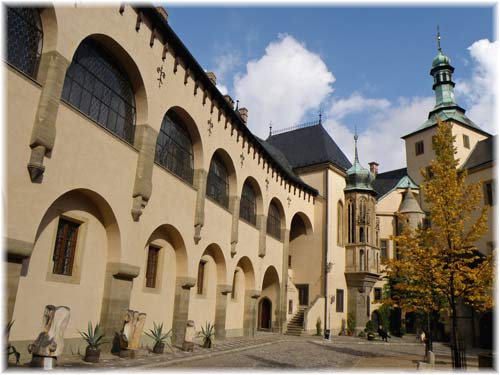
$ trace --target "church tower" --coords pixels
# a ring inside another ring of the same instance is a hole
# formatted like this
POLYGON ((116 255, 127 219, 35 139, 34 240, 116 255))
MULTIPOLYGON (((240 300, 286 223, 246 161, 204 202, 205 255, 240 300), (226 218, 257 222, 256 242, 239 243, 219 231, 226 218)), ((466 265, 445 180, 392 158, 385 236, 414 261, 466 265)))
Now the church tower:
POLYGON ((438 44, 438 55, 433 59, 430 74, 433 78, 433 89, 435 93, 435 107, 429 112, 428 119, 417 130, 402 137, 405 141, 406 149, 406 159, 409 176, 419 185, 424 181, 419 170, 428 166, 430 162, 434 157, 434 152, 432 148, 432 137, 437 133, 437 117, 442 121, 448 121, 452 123, 452 133, 456 138, 455 145, 457 149, 456 159, 457 157, 462 165, 478 142, 490 136, 487 132, 483 131, 465 115, 465 110, 457 104, 454 92, 455 84, 452 79, 454 68, 451 64, 450 58, 443 53, 441 46, 441 37, 438 30, 437 38, 438 44))
POLYGON ((355 142, 355 159, 352 167, 347 170, 346 181, 346 187, 344 191, 346 205, 345 214, 347 225, 347 229, 345 241, 346 257, 345 275, 348 289, 348 313, 352 314, 356 321, 356 331, 364 330, 366 322, 371 318, 371 308, 370 293, 375 282, 379 280, 380 264, 380 251, 378 243, 378 222, 376 216, 376 193, 372 186, 375 175, 359 163, 357 145, 357 133, 354 138, 355 142))

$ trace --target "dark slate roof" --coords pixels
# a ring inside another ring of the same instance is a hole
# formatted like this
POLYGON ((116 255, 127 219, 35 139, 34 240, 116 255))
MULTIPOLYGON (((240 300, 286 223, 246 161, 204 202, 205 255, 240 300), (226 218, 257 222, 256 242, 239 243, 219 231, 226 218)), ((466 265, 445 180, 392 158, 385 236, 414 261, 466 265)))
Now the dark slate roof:
POLYGON ((488 138, 477 143, 475 147, 464 164, 463 169, 471 169, 488 163, 494 161, 494 151, 493 149, 496 142, 496 135, 488 138))
POLYGON ((379 197, 383 196, 394 188, 403 177, 407 175, 407 168, 403 168, 395 170, 377 174, 376 179, 372 183, 373 188, 377 193, 379 197))
MULTIPOLYGON (((278 163, 280 167, 284 170, 295 183, 306 184, 299 176, 295 174, 292 167, 282 152, 267 142, 263 140, 258 137, 255 137, 264 149, 273 157, 274 161, 278 163)), ((310 188, 313 193, 317 194, 317 190, 311 187, 310 188)))
POLYGON ((332 163, 345 171, 351 167, 351 163, 321 124, 298 128, 293 130, 269 136, 266 142, 280 150, 287 160, 292 168, 303 167, 328 162, 332 163))

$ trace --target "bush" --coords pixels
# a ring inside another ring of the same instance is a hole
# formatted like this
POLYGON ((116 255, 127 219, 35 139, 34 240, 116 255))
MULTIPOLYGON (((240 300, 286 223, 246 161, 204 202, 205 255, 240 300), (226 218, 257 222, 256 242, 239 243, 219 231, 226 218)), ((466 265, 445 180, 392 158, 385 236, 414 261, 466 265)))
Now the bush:
POLYGON ((316 336, 320 336, 322 335, 322 331, 321 320, 318 316, 316 323, 316 336))
POLYGON ((373 332, 374 330, 374 325, 372 321, 373 320, 368 320, 365 327, 365 331, 369 332, 373 332))

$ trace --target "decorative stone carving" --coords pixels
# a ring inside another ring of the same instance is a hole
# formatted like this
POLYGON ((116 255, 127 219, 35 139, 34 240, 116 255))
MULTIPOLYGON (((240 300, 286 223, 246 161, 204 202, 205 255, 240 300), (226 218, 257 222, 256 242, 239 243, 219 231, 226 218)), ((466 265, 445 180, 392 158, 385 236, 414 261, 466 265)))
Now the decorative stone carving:
POLYGON ((193 342, 196 334, 195 329, 195 324, 193 320, 188 320, 187 323, 185 335, 184 340, 182 347, 182 350, 186 352, 192 352, 194 347, 194 343, 193 342))
POLYGON ((56 357, 63 353, 64 345, 64 333, 70 318, 70 309, 65 306, 46 305, 42 322, 42 331, 33 343, 28 346, 28 351, 33 355, 31 365, 34 367, 43 367, 45 362, 45 358, 49 357, 51 363, 49 367, 52 367, 53 360, 58 358, 56 357))
POLYGON ((146 314, 138 311, 128 309, 124 311, 123 326, 119 336, 120 342, 120 357, 135 357, 135 351, 139 348, 140 340, 146 318, 146 314))

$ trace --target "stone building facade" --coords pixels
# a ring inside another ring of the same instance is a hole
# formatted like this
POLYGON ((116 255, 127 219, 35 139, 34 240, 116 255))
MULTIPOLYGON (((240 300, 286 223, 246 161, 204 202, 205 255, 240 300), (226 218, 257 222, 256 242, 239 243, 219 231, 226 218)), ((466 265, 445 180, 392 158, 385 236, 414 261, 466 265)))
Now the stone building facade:
MULTIPOLYGON (((147 313, 146 330, 160 322, 173 331, 177 341, 182 340, 187 319, 194 320, 198 331, 206 322, 215 323, 217 337, 250 335, 256 330, 287 332, 289 321, 298 314, 304 314, 303 329, 312 333, 318 318, 337 335, 349 311, 355 315, 357 330, 363 329, 381 297, 382 258, 394 255, 391 239, 398 209, 414 209, 422 216, 425 208, 418 194, 419 170, 431 157, 429 140, 435 128, 433 122, 406 137, 408 168, 377 174, 375 162, 366 170, 356 157, 352 165, 319 122, 272 134, 264 142, 245 126, 254 109, 235 108, 233 99, 218 92, 215 74, 204 71, 169 25, 167 12, 161 8, 126 5, 104 8, 79 5, 75 7, 7 8, 6 104, 6 145, 7 149, 5 207, 6 319, 15 321, 10 337, 12 342, 29 343, 36 337, 45 304, 66 305, 72 310, 67 330, 68 350, 81 344, 78 332, 90 322, 101 322, 109 336, 120 328, 122 310, 129 308, 147 313), (410 153, 421 139, 427 143, 424 156, 417 159, 410 153)), ((469 136, 469 147, 459 155, 464 160, 492 138, 478 128, 457 120, 453 131, 469 136)), ((482 152, 472 163, 470 178, 492 181, 493 158, 484 164, 482 152)), ((483 245, 494 247, 491 232, 483 245)))

